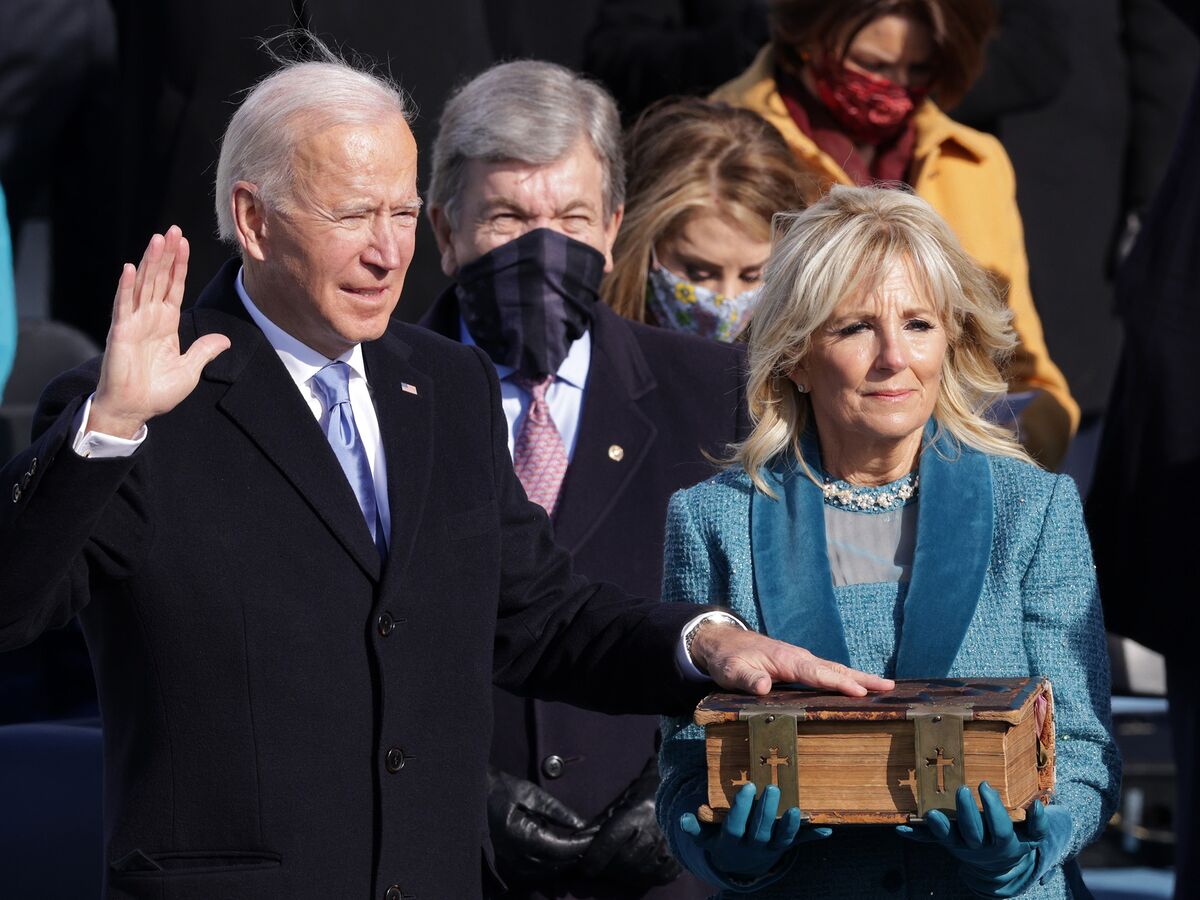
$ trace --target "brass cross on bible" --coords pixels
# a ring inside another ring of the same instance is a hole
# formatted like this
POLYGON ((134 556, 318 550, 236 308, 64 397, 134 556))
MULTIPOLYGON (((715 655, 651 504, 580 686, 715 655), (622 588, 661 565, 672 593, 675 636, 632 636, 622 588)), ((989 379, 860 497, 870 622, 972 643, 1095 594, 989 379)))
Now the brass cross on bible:
POLYGON ((759 758, 762 765, 770 765, 772 772, 772 784, 777 787, 779 786, 778 775, 778 770, 781 765, 790 765, 790 757, 785 756, 783 757, 778 756, 779 747, 771 747, 769 756, 759 758))
POLYGON ((954 764, 955 758, 948 758, 943 755, 944 752, 942 747, 937 747, 935 757, 926 759, 926 767, 937 766, 937 793, 945 793, 945 768, 954 764))

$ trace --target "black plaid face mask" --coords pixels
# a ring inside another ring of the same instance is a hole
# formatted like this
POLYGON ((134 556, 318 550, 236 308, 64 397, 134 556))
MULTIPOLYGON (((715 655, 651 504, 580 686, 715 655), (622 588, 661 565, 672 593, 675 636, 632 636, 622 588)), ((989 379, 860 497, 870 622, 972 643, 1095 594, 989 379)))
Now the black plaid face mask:
POLYGON ((603 253, 550 229, 541 228, 529 232, 458 268, 456 291, 461 313, 474 342, 496 363, 534 380, 555 373, 567 354, 572 342, 582 336, 590 326, 605 262, 603 253))

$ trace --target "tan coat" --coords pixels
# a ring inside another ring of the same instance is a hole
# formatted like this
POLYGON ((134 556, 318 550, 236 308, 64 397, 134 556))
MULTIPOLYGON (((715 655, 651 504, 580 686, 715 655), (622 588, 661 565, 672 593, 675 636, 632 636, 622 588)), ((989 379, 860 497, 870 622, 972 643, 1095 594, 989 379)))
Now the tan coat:
MULTIPOLYGON (((1012 391, 1035 389, 1042 391, 1021 416, 1022 442, 1042 464, 1052 469, 1060 463, 1079 421, 1079 410, 1060 371, 1050 358, 1030 289, 1022 224, 1016 201, 1014 170, 999 140, 953 121, 929 100, 915 114, 916 134, 912 186, 952 227, 969 254, 1006 284, 1019 344, 1007 371, 1012 391)), ((814 175, 810 199, 814 199, 835 183, 854 184, 841 166, 819 148, 792 120, 776 87, 772 50, 767 46, 745 73, 715 91, 712 98, 757 112, 777 128, 786 139, 799 163, 814 175)))

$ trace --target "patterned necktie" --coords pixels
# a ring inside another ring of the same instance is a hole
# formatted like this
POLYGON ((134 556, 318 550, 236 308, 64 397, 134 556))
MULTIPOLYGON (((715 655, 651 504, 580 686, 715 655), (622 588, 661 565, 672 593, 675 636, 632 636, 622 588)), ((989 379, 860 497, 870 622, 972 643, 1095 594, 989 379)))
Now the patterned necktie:
POLYGON ((326 436, 355 494, 366 522, 381 555, 385 555, 385 538, 379 513, 373 478, 364 446, 355 423, 349 392, 350 368, 345 362, 333 362, 321 369, 310 381, 329 413, 326 429, 326 436))
POLYGON ((522 426, 514 444, 514 469, 530 500, 542 506, 549 515, 553 516, 568 463, 564 442, 551 416, 546 397, 547 390, 554 379, 553 374, 536 381, 516 374, 512 380, 531 395, 532 400, 526 412, 522 426))

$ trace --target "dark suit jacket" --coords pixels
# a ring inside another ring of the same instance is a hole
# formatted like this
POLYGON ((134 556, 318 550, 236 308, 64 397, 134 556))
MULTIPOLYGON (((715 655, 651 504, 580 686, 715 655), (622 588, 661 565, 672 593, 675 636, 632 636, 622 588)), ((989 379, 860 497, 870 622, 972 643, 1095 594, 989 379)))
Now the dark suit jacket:
POLYGON ((1005 0, 1001 5, 1001 30, 988 51, 988 70, 953 116, 972 126, 994 132, 1002 141, 1014 167, 1030 270, 1030 283, 1052 358, 1061 368, 1085 417, 1101 414, 1114 378, 1121 334, 1113 309, 1112 259, 1128 213, 1141 213, 1162 176, 1186 103, 1188 85, 1196 65, 1196 41, 1159 0, 1106 0, 1082 5, 1072 0, 1005 0), (1026 100, 1051 99, 1048 104, 1014 108, 1023 93, 1026 100), (1058 67, 1061 83, 1047 85, 1058 67), (1066 58, 1054 66, 1055 50, 1066 58))
MULTIPOLYGON (((1194 81, 1190 108, 1166 176, 1134 246, 1118 274, 1118 307, 1125 329, 1125 341, 1109 408, 1087 512, 1108 628, 1170 656, 1194 653, 1195 641, 1189 628, 1183 626, 1174 599, 1194 594, 1195 529, 1189 525, 1190 514, 1200 500, 1200 425, 1196 398, 1200 387, 1195 340, 1200 321, 1197 286, 1200 282, 1200 180, 1195 166, 1200 147, 1200 76, 1194 81)), ((1195 33, 1200 34, 1200 14, 1193 5, 1179 4, 1177 10, 1195 33)))
MULTIPOLYGON (((1118 308, 1125 328, 1125 341, 1106 420, 1093 488, 1086 508, 1106 621, 1109 630, 1131 637, 1165 655, 1171 736, 1176 764, 1175 899, 1200 898, 1200 783, 1195 764, 1200 746, 1200 693, 1192 664, 1197 647, 1187 599, 1195 595, 1195 529, 1191 518, 1200 501, 1200 417, 1196 416, 1200 377, 1196 362, 1196 335, 1200 330, 1200 175, 1195 167, 1200 150, 1200 77, 1194 79, 1189 109, 1166 176, 1117 281, 1118 308)), ((1181 0, 1169 4, 1193 33, 1200 36, 1200 6, 1181 0)))
POLYGON ((0 514, 0 649, 16 646, 79 612, 93 657, 105 726, 107 897, 123 899, 480 897, 486 766, 491 731, 491 683, 613 711, 685 710, 697 697, 675 674, 673 655, 682 625, 694 610, 641 601, 571 575, 569 556, 554 545, 546 515, 527 501, 511 469, 495 370, 483 354, 402 323, 363 348, 388 462, 392 528, 389 559, 382 566, 350 487, 314 418, 272 348, 248 319, 232 287, 237 263, 229 263, 180 323, 184 347, 202 333, 224 332, 233 346, 207 367, 197 389, 173 411, 151 421, 147 442, 127 460, 82 460, 69 447, 72 418, 96 381, 96 365, 67 374, 46 391, 39 439, 2 470, 6 501, 0 514))
MULTIPOLYGON (((603 305, 597 306, 593 325, 591 358, 575 450, 564 481, 554 521, 556 541, 571 552, 577 571, 642 595, 658 596, 662 573, 662 544, 667 502, 674 491, 696 484, 716 471, 703 452, 721 456, 726 445, 745 436, 744 355, 740 346, 714 342, 624 320, 603 305), (609 452, 615 447, 623 451, 618 461, 609 452)), ((559 703, 528 699, 497 689, 492 760, 500 768, 540 784, 585 818, 595 817, 614 801, 655 753, 656 718, 628 716, 617 720, 559 703), (560 768, 546 762, 554 756, 564 761, 560 768)), ((452 290, 443 294, 421 324, 454 339, 461 335, 458 306, 452 290)), ((712 891, 687 875, 653 897, 707 897, 712 891)))

